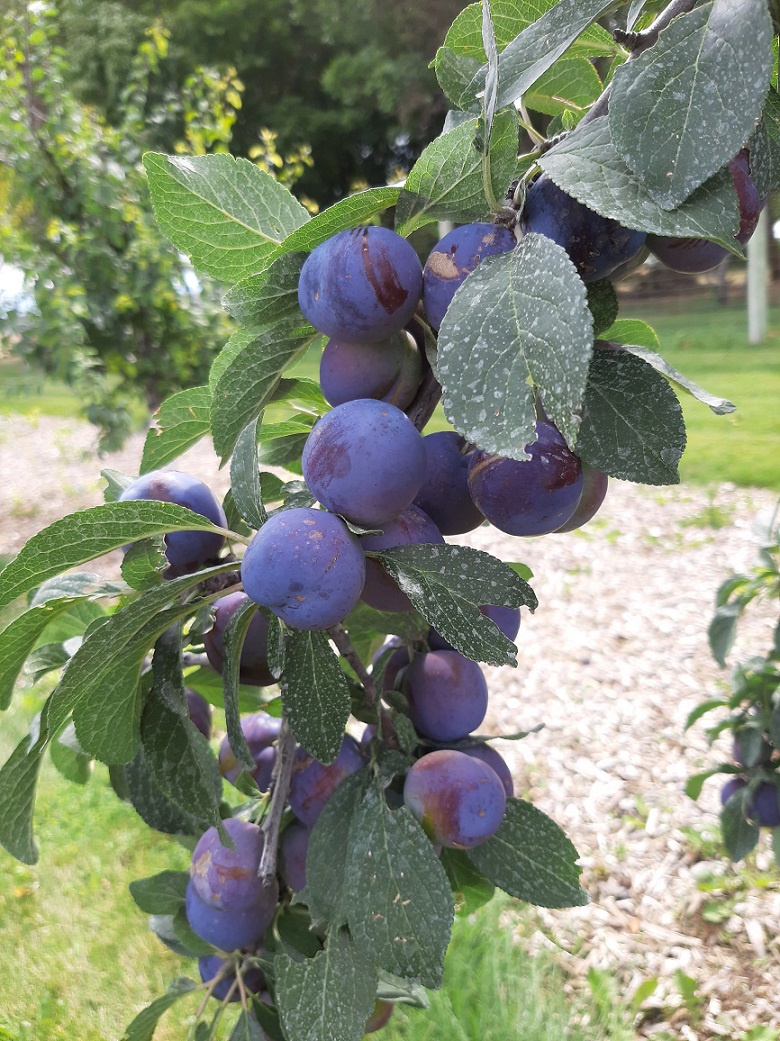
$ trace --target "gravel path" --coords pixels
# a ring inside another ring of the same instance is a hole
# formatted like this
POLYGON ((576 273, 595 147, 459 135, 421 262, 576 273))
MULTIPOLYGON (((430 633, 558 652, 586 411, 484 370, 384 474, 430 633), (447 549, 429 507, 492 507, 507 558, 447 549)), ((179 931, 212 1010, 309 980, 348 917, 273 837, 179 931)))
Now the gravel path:
MULTIPOLYGON (((496 733, 546 726, 522 742, 499 745, 512 767, 519 790, 562 825, 580 852, 591 903, 583 909, 539 912, 538 942, 565 949, 574 987, 583 986, 590 967, 617 973, 622 996, 629 997, 643 980, 659 976, 657 992, 643 1005, 642 1037, 663 1029, 680 1038, 741 1038, 750 1025, 780 1026, 777 986, 780 979, 780 873, 774 870, 766 836, 756 857, 735 869, 719 857, 710 839, 718 807, 718 783, 707 784, 698 804, 682 793, 686 778, 713 760, 700 724, 684 735, 684 719, 699 701, 718 692, 726 676, 710 658, 705 636, 716 588, 729 571, 750 568, 756 555, 752 527, 757 512, 773 506, 772 493, 723 486, 707 491, 688 487, 652 489, 614 482, 599 516, 582 532, 531 540, 512 539, 485 527, 457 540, 530 565, 540 605, 534 617, 526 614, 519 634, 519 669, 488 670, 491 693, 489 728, 496 733), (684 1008, 674 981, 678 969, 697 982, 697 1009, 684 1008), (707 893, 711 878, 723 880, 707 893)), ((15 553, 30 535, 66 512, 102 501, 91 428, 76 421, 0 417, 0 554, 15 553)), ((753 611, 745 621, 731 661, 767 650, 774 618, 769 608, 753 611)), ((175 465, 199 474, 218 491, 229 483, 208 446, 197 446, 175 465)), ((136 472, 142 444, 140 436, 102 464, 129 473, 136 472)))

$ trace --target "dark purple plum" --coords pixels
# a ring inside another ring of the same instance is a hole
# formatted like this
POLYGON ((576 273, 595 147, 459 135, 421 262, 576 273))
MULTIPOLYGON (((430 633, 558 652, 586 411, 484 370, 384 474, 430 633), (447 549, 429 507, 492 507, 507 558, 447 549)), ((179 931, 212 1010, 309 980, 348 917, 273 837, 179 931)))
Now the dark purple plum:
POLYGON ((389 640, 377 651, 372 660, 372 672, 374 671, 379 661, 390 647, 395 647, 386 662, 382 678, 382 691, 389 691, 398 687, 399 673, 407 668, 411 660, 409 652, 406 646, 399 646, 399 640, 396 636, 389 640))
POLYGON ((203 940, 222 950, 228 951, 253 946, 259 942, 275 915, 278 887, 269 887, 269 899, 244 908, 226 910, 201 900, 196 892, 191 878, 186 890, 185 909, 190 928, 203 940))
MULTIPOLYGON (((376 552, 401 546, 427 544, 444 544, 444 538, 434 522, 420 509, 414 506, 410 506, 394 519, 383 523, 383 534, 359 536, 364 552, 376 552)), ((376 559, 366 558, 366 581, 360 599, 379 611, 400 612, 411 610, 413 606, 407 595, 400 590, 396 582, 376 559)))
POLYGON ((733 777, 726 782, 723 786, 720 794, 721 804, 725 806, 729 799, 739 791, 746 787, 747 781, 741 777, 733 777))
POLYGON ((469 472, 469 489, 475 503, 489 522, 505 533, 518 536, 538 536, 554 531, 566 523, 573 513, 581 496, 583 487, 582 465, 580 459, 572 453, 556 428, 542 421, 536 423, 537 440, 527 448, 531 459, 518 461, 479 450, 473 454, 469 472))
POLYGON ((468 735, 482 723, 487 709, 488 694, 486 681, 479 665, 454 650, 439 650, 416 655, 406 671, 403 683, 403 690, 409 702, 409 716, 419 733, 435 741, 448 742, 458 740, 468 735))
POLYGON ((506 805, 506 795, 503 783, 492 768, 479 759, 456 750, 444 749, 429 753, 416 761, 407 774, 404 787, 404 802, 423 827, 431 841, 447 848, 470 849, 483 843, 494 835, 502 823, 506 805))
POLYGON ((772 758, 773 746, 753 728, 743 728, 743 729, 735 731, 732 752, 734 760, 740 765, 751 767, 769 764, 772 758))
MULTIPOLYGON (((122 491, 118 501, 153 500, 172 503, 188 508, 220 527, 227 527, 227 520, 221 504, 207 485, 198 478, 183 472, 171 470, 158 470, 143 475, 122 491)), ((197 571, 206 563, 216 558, 224 545, 224 537, 216 533, 184 530, 165 534, 165 553, 170 565, 167 576, 175 577, 197 571)))
POLYGON ((320 384, 323 395, 333 407, 350 400, 365 398, 372 398, 390 403, 402 410, 406 409, 415 397, 422 379, 422 359, 414 337, 405 329, 389 338, 375 343, 354 343, 333 338, 325 346, 320 363, 320 384))
POLYGON ((749 799, 748 810, 749 814, 761 827, 772 828, 780 827, 780 787, 769 781, 760 782, 749 799))
POLYGON ((296 817, 310 827, 314 824, 327 801, 338 786, 348 776, 363 768, 367 764, 364 752, 356 740, 349 735, 345 735, 340 751, 335 761, 327 766, 320 763, 302 748, 297 749, 294 763, 289 794, 289 804, 296 817))
POLYGON ((514 793, 514 786, 511 771, 502 756, 490 745, 486 743, 482 743, 461 748, 460 751, 483 762, 493 769, 502 783, 507 797, 512 797, 514 793))
POLYGON ((524 232, 545 235, 566 250, 585 283, 604 278, 636 256, 645 244, 646 233, 625 228, 616 221, 599 215, 560 189, 547 175, 543 174, 532 185, 527 193, 522 222, 524 232))
POLYGON ((235 818, 230 818, 222 822, 236 847, 233 851, 221 843, 217 829, 213 826, 201 836, 192 854, 190 872, 193 888, 201 901, 224 910, 241 910, 266 900, 267 893, 257 874, 264 843, 262 831, 257 825, 235 818))
POLYGON ((358 602, 365 580, 365 556, 358 540, 338 517, 321 509, 297 508, 274 513, 255 535, 247 549, 241 564, 241 576, 245 591, 256 602, 268 608, 294 629, 324 630, 341 621, 358 602))
POLYGON ((206 739, 210 739, 212 726, 212 710, 210 705, 200 693, 190 688, 185 688, 185 694, 189 718, 206 739))
POLYGON ((425 479, 426 455, 422 437, 407 416, 393 405, 371 399, 357 399, 338 406, 318 420, 306 441, 302 457, 303 474, 310 491, 328 510, 342 515, 354 523, 370 527, 379 526, 395 517, 411 504, 425 479))
MULTIPOLYGON (((508 639, 515 641, 520 627, 521 620, 520 609, 495 605, 483 605, 479 607, 481 613, 490 619, 508 639)), ((441 636, 432 626, 428 631, 427 638, 428 645, 431 650, 453 650, 452 645, 441 636)))
POLYGON ((608 475, 583 462, 582 466, 583 486, 579 501, 572 514, 566 522, 555 530, 560 533, 569 532, 581 527, 593 518, 600 508, 606 496, 609 480, 608 475))
POLYGON ((319 331, 328 336, 355 342, 381 340, 404 328, 414 314, 422 292, 422 267, 413 247, 394 231, 378 226, 369 226, 341 231, 315 248, 303 265, 298 285, 298 300, 304 316, 319 331))
MULTIPOLYGON (((244 717, 241 721, 241 727, 256 765, 251 774, 261 792, 269 790, 276 757, 274 742, 278 739, 281 728, 281 720, 262 711, 244 717)), ((242 771, 236 759, 226 734, 222 741, 219 752, 219 764, 221 773, 229 782, 234 783, 242 771)))
POLYGON ((430 516, 443 535, 463 534, 477 528, 485 519, 472 500, 468 487, 468 472, 473 446, 469 446, 462 436, 453 431, 443 431, 427 435, 423 438, 427 463, 425 480, 413 503, 430 516))
MULTIPOLYGON (((261 613, 256 611, 250 622, 241 653, 239 671, 239 679, 241 683, 258 686, 267 686, 277 682, 269 669, 267 658, 267 645, 268 619, 261 613)), ((239 607, 250 599, 245 592, 236 591, 214 602, 215 617, 212 629, 204 634, 204 645, 210 663, 216 672, 222 673, 224 656, 224 636, 226 627, 239 607)))
POLYGON ((301 823, 294 821, 286 828, 281 837, 279 849, 279 873, 282 879, 293 892, 300 892, 306 886, 306 859, 310 834, 310 829, 301 823))
MULTIPOLYGON (((225 1001, 230 993, 229 1001, 235 1002, 241 999, 241 992, 238 985, 234 985, 236 979, 235 966, 231 965, 230 969, 214 987, 210 996, 220 1001, 225 1001)), ((226 966, 227 960, 218 955, 211 955, 198 958, 198 967, 201 979, 204 983, 208 983, 216 977, 226 966)), ((259 968, 250 965, 242 974, 242 981, 245 989, 248 993, 257 994, 264 990, 267 986, 264 974, 259 968)))
POLYGON ((364 1034, 368 1034, 379 1030, 387 1024, 394 1010, 394 1003, 378 999, 375 1001, 374 1009, 365 1026, 364 1034))
MULTIPOLYGON (((729 255, 729 251, 720 245, 701 238, 681 238, 653 235, 648 235, 647 244, 652 254, 667 267, 679 273, 702 273, 713 270, 729 255)), ((748 242, 756 228, 765 200, 761 198, 750 173, 748 149, 742 149, 728 164, 737 197, 740 221, 740 225, 735 237, 738 243, 743 246, 748 242)))
POLYGON ((487 223, 471 223, 456 228, 443 237, 430 253, 423 270, 423 305, 429 324, 437 331, 457 289, 467 277, 486 257, 511 251, 518 244, 513 233, 505 227, 487 223))

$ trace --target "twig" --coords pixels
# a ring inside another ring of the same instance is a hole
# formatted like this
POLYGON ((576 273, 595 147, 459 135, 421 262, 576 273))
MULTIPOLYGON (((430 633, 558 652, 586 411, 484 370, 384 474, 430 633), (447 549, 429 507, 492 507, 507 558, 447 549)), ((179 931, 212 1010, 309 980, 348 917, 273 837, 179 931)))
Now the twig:
POLYGON ((264 837, 264 845, 258 873, 264 887, 272 885, 275 879, 280 824, 287 800, 294 760, 295 740, 286 718, 283 718, 276 748, 276 758, 272 781, 272 793, 268 811, 261 826, 264 837))
POLYGON ((417 429, 422 430, 431 418, 442 395, 442 389, 429 364, 425 358, 425 374, 415 397, 407 410, 407 415, 417 429))
POLYGON ((364 689, 366 707, 372 709, 378 704, 378 692, 373 678, 355 651, 348 634, 340 623, 328 629, 328 635, 333 641, 340 653, 348 662, 358 677, 364 689))
POLYGON ((211 664, 206 654, 196 654, 192 652, 184 651, 182 654, 182 668, 196 667, 211 668, 211 664))

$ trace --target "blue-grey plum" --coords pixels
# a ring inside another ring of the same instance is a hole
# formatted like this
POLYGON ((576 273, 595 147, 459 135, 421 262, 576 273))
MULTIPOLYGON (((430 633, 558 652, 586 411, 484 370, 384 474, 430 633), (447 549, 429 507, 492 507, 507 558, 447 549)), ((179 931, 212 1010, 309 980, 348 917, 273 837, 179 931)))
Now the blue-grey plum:
MULTIPOLYGON (((212 989, 211 996, 220 1001, 224 1001, 229 997, 230 1002, 238 1002, 241 998, 241 992, 238 985, 234 985, 236 978, 235 966, 231 965, 230 969, 212 989)), ((228 961, 219 955, 201 956, 198 960, 198 967, 201 979, 205 983, 211 982, 225 967, 228 961)), ((249 966, 241 975, 245 991, 252 994, 256 994, 266 989, 267 985, 264 975, 260 969, 254 966, 249 966)))
POLYGON ((582 494, 583 482, 581 461, 568 447, 557 429, 551 424, 540 421, 536 424, 537 440, 526 448, 531 457, 522 462, 478 450, 473 454, 469 472, 469 487, 472 498, 487 520, 505 533, 520 536, 534 536, 546 534, 560 528, 572 516, 582 494))
POLYGON ((560 189, 547 175, 543 174, 533 183, 528 192, 522 217, 522 225, 525 232, 545 235, 566 250, 583 280, 589 282, 604 278, 636 256, 645 244, 646 233, 625 228, 616 221, 599 215, 560 189))
POLYGON ((741 777, 731 777, 722 787, 720 795, 721 803, 725 806, 729 799, 739 791, 743 789, 747 786, 747 780, 741 777))
POLYGON ((310 829, 298 821, 293 821, 284 831, 280 839, 279 852, 279 874, 288 887, 294 892, 300 892, 306 886, 306 859, 310 834, 310 829))
POLYGON ((482 743, 460 748, 463 753, 480 760, 492 768, 502 782, 507 797, 512 797, 514 793, 513 779, 510 769, 503 758, 490 744, 482 743))
POLYGON ((593 518, 600 508, 606 496, 609 482, 608 475, 583 462, 582 466, 583 486, 580 498, 572 514, 565 523, 555 530, 560 533, 572 531, 581 527, 593 518))
POLYGON ((512 232, 505 227, 488 223, 471 223, 456 228, 441 239, 430 253, 423 270, 423 306, 430 325, 437 331, 457 289, 467 277, 486 257, 508 252, 516 246, 517 242, 512 232))
MULTIPOLYGON (((479 611, 491 620, 508 639, 515 641, 520 628, 521 618, 520 609, 495 605, 480 605, 479 611)), ((430 627, 427 636, 428 645, 431 650, 453 650, 452 645, 441 636, 434 628, 430 627)))
POLYGON ((260 902, 245 908, 222 909, 204 901, 198 896, 191 878, 186 890, 185 909, 190 928, 203 940, 222 950, 229 951, 253 946, 259 942, 274 917, 278 892, 269 887, 274 901, 260 902))
MULTIPOLYGON (((239 670, 239 679, 241 683, 258 686, 267 686, 276 682, 268 666, 267 647, 268 619, 261 613, 257 611, 251 619, 241 651, 239 670)), ((212 667, 221 674, 224 660, 224 636, 226 627, 237 610, 250 599, 246 593, 235 591, 214 602, 214 623, 212 628, 204 634, 204 643, 207 656, 212 667)))
POLYGON ((306 441, 302 457, 303 474, 310 491, 328 510, 342 515, 354 523, 369 527, 378 526, 395 517, 411 504, 423 482, 426 470, 426 456, 423 438, 406 415, 393 405, 373 399, 356 399, 337 406, 318 421, 306 441))
MULTIPOLYGON (((220 527, 227 527, 226 516, 220 503, 208 486, 198 478, 183 472, 171 470, 156 470, 142 475, 123 490, 118 501, 153 500, 172 503, 188 508, 220 527)), ((224 536, 212 532, 183 530, 165 534, 165 552, 170 566, 167 576, 174 577, 194 572, 210 561, 216 558, 224 545, 224 536)))
POLYGON ((323 765, 301 747, 296 751, 289 794, 289 804, 296 817, 310 827, 314 824, 327 801, 338 786, 348 776, 363 768, 366 764, 365 753, 356 740, 349 735, 345 735, 340 751, 335 761, 329 765, 323 765))
POLYGON ((416 655, 407 669, 403 681, 403 690, 409 702, 409 716, 419 733, 435 741, 448 742, 459 740, 475 730, 482 722, 487 711, 488 697, 487 685, 482 670, 478 664, 454 650, 439 650, 416 655))
POLYGON ((210 705, 200 693, 190 688, 185 688, 185 694, 189 718, 196 727, 208 740, 211 736, 212 722, 212 710, 210 705))
POLYGON ((770 781, 761 781, 748 800, 748 812, 751 818, 762 827, 773 828, 780 827, 780 787, 770 781))
MULTIPOLYGON (((401 546, 427 544, 444 544, 444 538, 434 523, 420 508, 410 506, 395 518, 384 523, 382 535, 360 535, 360 541, 365 552, 376 552, 401 546)), ((380 611, 399 612, 411 610, 412 605, 407 595, 400 590, 396 582, 385 570, 378 560, 366 557, 366 581, 360 598, 370 606, 380 611)))
POLYGON ((404 411, 411 403, 421 383, 423 370, 421 355, 414 337, 405 329, 389 338, 375 343, 357 343, 331 338, 325 346, 320 362, 320 384, 323 395, 332 407, 359 398, 373 398, 388 402, 404 411))
POLYGON ((485 519, 472 500, 468 486, 468 469, 473 449, 462 436, 453 431, 442 431, 429 434, 423 438, 427 462, 425 479, 413 503, 430 516, 443 535, 462 534, 477 528, 485 519))
MULTIPOLYGON (((256 765, 255 769, 249 772, 262 792, 269 790, 276 758, 276 750, 274 744, 278 738, 281 730, 281 720, 262 711, 241 718, 241 727, 256 765)), ((220 746, 218 759, 221 773, 229 782, 234 783, 242 771, 230 745, 226 734, 220 746)))
POLYGON ((506 805, 506 792, 502 782, 493 769, 481 760, 457 750, 443 749, 429 753, 416 761, 407 774, 404 786, 404 802, 423 827, 432 842, 448 848, 469 849, 484 843, 498 831, 504 816, 506 805))
POLYGON ((294 629, 324 630, 340 622, 358 602, 365 580, 365 556, 358 540, 341 520, 332 513, 310 508, 297 508, 279 512, 270 517, 250 542, 241 564, 241 576, 245 591, 256 602, 268 608, 294 629))
POLYGON ((341 231, 315 248, 304 263, 299 280, 298 299, 303 315, 319 331, 329 336, 357 342, 383 339, 402 329, 411 319, 419 302, 422 288, 422 267, 410 242, 388 229, 376 225, 341 231))

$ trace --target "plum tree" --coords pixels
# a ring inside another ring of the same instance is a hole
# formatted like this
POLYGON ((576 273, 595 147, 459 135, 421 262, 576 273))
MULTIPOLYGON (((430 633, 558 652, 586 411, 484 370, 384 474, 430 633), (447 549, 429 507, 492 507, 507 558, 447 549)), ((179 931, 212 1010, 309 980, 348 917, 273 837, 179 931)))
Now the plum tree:
MULTIPOLYGON (((268 686, 276 681, 269 668, 267 657, 267 644, 268 620, 261 612, 256 612, 251 619, 241 651, 239 670, 239 681, 249 685, 268 686)), ((214 624, 204 635, 204 644, 209 663, 217 672, 222 673, 224 658, 224 641, 226 627, 239 608, 250 600, 246 593, 239 591, 225 595, 214 603, 214 624)))
POLYGON ((320 362, 319 377, 323 395, 332 407, 353 399, 374 398, 390 403, 403 410, 411 404, 421 383, 423 371, 421 356, 416 341, 410 332, 402 330, 387 339, 376 342, 358 343, 332 338, 326 344, 320 362))
POLYGON ((422 292, 422 268, 414 249, 404 238, 381 226, 367 226, 340 231, 315 248, 303 264, 298 285, 298 301, 303 314, 317 330, 328 336, 354 342, 382 340, 402 330, 412 318, 422 292))
POLYGON ((527 449, 531 459, 519 461, 478 450, 472 456, 469 469, 469 488, 474 501, 485 517, 499 529, 511 535, 528 536, 547 534, 561 527, 574 513, 583 491, 582 461, 569 449, 564 439, 552 424, 538 420, 536 427, 537 438, 527 449))
MULTIPOLYGON (((434 522, 420 508, 409 506, 395 518, 384 523, 382 534, 359 536, 365 553, 376 552, 404 545, 444 544, 444 538, 434 522)), ((379 561, 368 557, 366 561, 366 580, 361 596, 362 600, 377 610, 393 612, 408 611, 412 609, 411 601, 399 588, 397 583, 387 572, 379 561)))
POLYGON ((423 438, 427 462, 425 479, 413 503, 430 516, 443 535, 463 534, 474 529, 484 522, 484 518, 471 497, 468 486, 468 472, 473 449, 462 436, 453 431, 439 431, 427 435, 423 438))
POLYGON ((343 738, 338 754, 333 762, 326 766, 301 747, 296 751, 292 771, 289 794, 289 804, 294 814, 300 821, 309 826, 314 824, 329 799, 344 778, 364 768, 366 764, 363 748, 349 734, 343 738))
MULTIPOLYGON (((248 747, 256 765, 249 773, 262 793, 269 790, 276 759, 275 743, 279 738, 281 730, 281 720, 262 711, 242 717, 241 728, 248 747)), ((218 757, 220 770, 225 779, 232 783, 236 781, 242 769, 231 747, 228 735, 225 735, 220 745, 218 757)))
POLYGON ((438 330, 455 293, 466 278, 486 257, 507 252, 518 244, 510 228, 501 225, 478 222, 464 225, 454 229, 443 237, 429 254, 423 269, 423 285, 422 298, 426 318, 434 330, 438 330))
POLYGON ((485 842, 497 832, 502 822, 506 806, 506 793, 502 781, 491 767, 480 759, 457 750, 441 749, 432 752, 416 761, 407 774, 404 786, 404 802, 421 824, 433 842, 452 849, 470 849, 485 842))
POLYGON ((394 518, 411 504, 425 479, 426 457, 423 439, 406 414, 392 405, 372 399, 356 399, 337 406, 318 421, 305 443, 302 456, 303 476, 312 493, 323 506, 357 524, 368 526, 380 525, 394 518))
MULTIPOLYGON (((151 500, 174 503, 187 508, 205 517, 219 527, 226 528, 227 522, 223 508, 209 487, 197 477, 180 471, 168 470, 158 470, 142 475, 122 490, 118 501, 151 500)), ((166 556, 170 564, 169 573, 173 577, 196 571, 209 561, 216 558, 224 545, 224 536, 215 533, 200 531, 173 531, 165 535, 166 556)))
POLYGON ((245 591, 251 599, 272 611, 291 627, 310 630, 325 629, 341 621, 357 603, 365 581, 365 557, 359 542, 342 521, 332 513, 308 508, 297 508, 278 513, 267 521, 248 546, 241 565, 241 576, 245 591))
POLYGON ((418 731, 425 736, 439 742, 449 742, 465 737, 477 728, 483 721, 488 706, 488 691, 484 675, 479 665, 454 650, 438 650, 416 655, 405 672, 403 688, 409 702, 409 715, 418 731))

